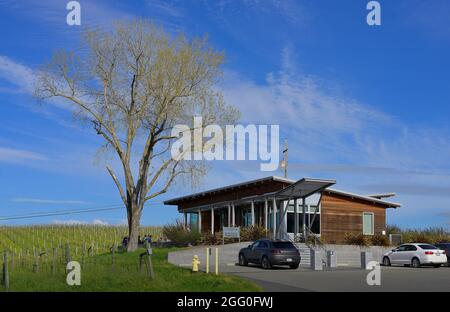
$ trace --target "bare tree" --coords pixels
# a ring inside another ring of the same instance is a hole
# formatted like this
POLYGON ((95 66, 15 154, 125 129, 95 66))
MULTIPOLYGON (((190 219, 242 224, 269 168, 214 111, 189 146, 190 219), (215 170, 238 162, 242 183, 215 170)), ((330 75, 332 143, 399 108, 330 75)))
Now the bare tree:
POLYGON ((220 68, 224 58, 223 54, 211 48, 205 38, 195 38, 189 41, 183 34, 173 38, 150 22, 140 20, 131 22, 117 22, 112 32, 99 29, 87 31, 83 37, 83 47, 75 52, 62 51, 56 53, 40 73, 35 93, 39 99, 59 98, 71 104, 77 117, 91 123, 97 135, 101 136, 105 143, 102 147, 112 151, 118 156, 123 172, 123 182, 119 178, 110 164, 106 166, 118 190, 127 212, 129 231, 128 251, 136 250, 141 216, 145 202, 166 192, 178 177, 184 176, 196 181, 205 174, 206 163, 171 157, 170 151, 175 138, 170 132, 176 124, 193 125, 193 116, 202 116, 204 127, 211 124, 222 125, 235 122, 239 112, 224 103, 221 94, 215 87, 222 72, 220 68))

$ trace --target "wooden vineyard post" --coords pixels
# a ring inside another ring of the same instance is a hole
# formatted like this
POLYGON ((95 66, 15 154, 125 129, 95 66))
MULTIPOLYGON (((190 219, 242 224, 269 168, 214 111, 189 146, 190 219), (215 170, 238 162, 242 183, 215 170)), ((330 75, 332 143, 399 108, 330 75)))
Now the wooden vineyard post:
POLYGON ((11 271, 13 271, 15 266, 15 252, 12 252, 11 255, 11 271))
POLYGON ((9 279, 8 262, 8 254, 5 250, 3 260, 3 272, 2 283, 5 289, 8 289, 9 287, 9 279))
POLYGON ((33 254, 33 273, 37 273, 39 270, 39 259, 36 249, 34 249, 33 254))
POLYGON ((86 245, 87 244, 83 243, 82 251, 82 255, 81 268, 84 269, 85 265, 86 248, 86 245))
POLYGON ((115 266, 115 246, 114 244, 111 248, 112 264, 112 270, 114 270, 115 266))
POLYGON ((52 274, 53 276, 56 275, 57 255, 57 248, 53 248, 53 252, 52 267, 52 274))
POLYGON ((68 242, 66 245, 65 259, 66 263, 66 264, 70 262, 71 260, 70 246, 68 242))
POLYGON ((142 255, 146 256, 147 260, 147 270, 152 281, 155 277, 154 272, 152 260, 152 249, 148 241, 145 242, 146 252, 142 255))
POLYGON ((45 266, 46 261, 41 260, 43 256, 46 256, 47 254, 45 250, 43 253, 42 251, 39 255, 38 261, 40 261, 37 263, 42 264, 42 269, 44 269, 44 264, 45 266))
POLYGON ((148 259, 148 263, 150 272, 150 276, 151 280, 154 280, 155 276, 154 275, 154 271, 152 261, 152 255, 150 254, 147 255, 148 259))

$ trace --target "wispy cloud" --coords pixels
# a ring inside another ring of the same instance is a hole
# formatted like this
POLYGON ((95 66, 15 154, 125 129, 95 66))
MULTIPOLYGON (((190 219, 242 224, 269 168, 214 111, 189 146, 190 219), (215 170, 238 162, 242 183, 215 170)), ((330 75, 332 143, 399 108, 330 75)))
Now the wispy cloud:
POLYGON ((28 198, 15 198, 11 199, 12 202, 21 203, 40 204, 61 205, 82 205, 89 204, 91 203, 86 201, 72 200, 60 200, 48 199, 28 198))
POLYGON ((211 13, 214 12, 214 16, 228 17, 233 16, 239 18, 246 17, 244 18, 259 17, 257 18, 272 16, 278 16, 290 23, 296 24, 304 19, 306 15, 304 6, 300 1, 294 0, 285 0, 281 1, 277 0, 223 0, 219 1, 204 1, 206 6, 209 7, 211 13))
POLYGON ((17 92, 29 93, 32 94, 34 90, 36 76, 34 71, 28 67, 5 56, 0 55, 0 78, 19 88, 18 89, 17 92))
MULTIPOLYGON (((20 2, 9 0, 2 0, 0 3, 0 7, 3 6, 5 10, 9 9, 22 16, 25 16, 30 19, 35 19, 42 23, 51 24, 53 27, 53 31, 62 33, 71 31, 74 29, 66 24, 66 16, 69 11, 65 9, 68 1, 52 0, 43 1, 35 0, 31 0, 24 2, 20 2)), ((117 9, 115 4, 109 2, 92 0, 94 1, 80 1, 81 7, 81 20, 82 26, 87 25, 91 26, 100 25, 111 25, 112 21, 119 19, 129 19, 135 16, 124 10, 117 9)))
POLYGON ((184 13, 183 9, 182 8, 179 4, 175 3, 177 1, 167 0, 147 0, 146 3, 149 8, 152 12, 153 13, 157 13, 171 17, 175 17, 178 18, 183 17, 184 13))
POLYGON ((435 171, 450 170, 447 160, 450 156, 450 135, 441 129, 417 127, 411 128, 396 117, 391 116, 369 104, 337 94, 324 80, 298 71, 289 56, 294 53, 285 48, 280 55, 281 70, 267 74, 265 83, 257 83, 234 71, 227 71, 223 88, 227 102, 239 107, 245 122, 261 124, 279 124, 283 135, 288 136, 294 161, 312 164, 336 164, 355 165, 376 168, 394 168, 405 171, 435 171))
POLYGON ((73 220, 53 220, 52 224, 63 225, 95 225, 108 226, 109 224, 109 222, 103 220, 97 219, 95 219, 91 221, 73 220))
POLYGON ((48 158, 47 157, 39 153, 31 151, 19 149, 10 148, 6 147, 0 147, 0 162, 19 163, 21 163, 31 161, 40 161, 45 160, 48 158))

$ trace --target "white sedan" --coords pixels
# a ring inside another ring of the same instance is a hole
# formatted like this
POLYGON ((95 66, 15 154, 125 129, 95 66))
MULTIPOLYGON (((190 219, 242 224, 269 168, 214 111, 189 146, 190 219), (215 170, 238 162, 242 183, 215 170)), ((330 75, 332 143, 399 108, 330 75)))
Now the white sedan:
POLYGON ((387 266, 394 265, 410 265, 413 267, 417 268, 423 265, 431 265, 435 267, 439 267, 447 262, 445 251, 441 250, 435 246, 429 244, 419 243, 411 243, 402 245, 384 254, 383 259, 383 265, 387 266))

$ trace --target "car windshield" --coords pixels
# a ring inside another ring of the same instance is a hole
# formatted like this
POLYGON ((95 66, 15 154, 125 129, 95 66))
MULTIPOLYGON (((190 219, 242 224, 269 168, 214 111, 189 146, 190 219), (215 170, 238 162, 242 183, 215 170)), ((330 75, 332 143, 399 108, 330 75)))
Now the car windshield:
POLYGON ((419 248, 426 250, 431 250, 438 249, 438 248, 432 245, 427 245, 423 244, 418 246, 421 247, 419 248))
POLYGON ((274 248, 278 248, 289 249, 295 248, 295 246, 290 242, 273 242, 273 244, 274 248))

